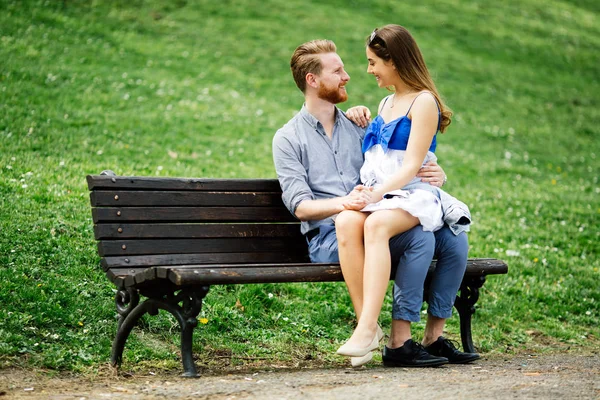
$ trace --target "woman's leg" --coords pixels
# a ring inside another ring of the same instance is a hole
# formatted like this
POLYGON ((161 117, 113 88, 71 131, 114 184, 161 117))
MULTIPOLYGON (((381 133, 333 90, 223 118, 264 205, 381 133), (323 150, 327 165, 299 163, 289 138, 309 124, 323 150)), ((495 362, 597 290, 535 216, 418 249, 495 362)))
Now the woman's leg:
POLYGON ((338 243, 338 251, 341 268, 358 321, 362 312, 363 298, 363 279, 364 257, 364 222, 369 214, 358 211, 347 210, 340 213, 336 218, 335 226, 338 243))
MULTIPOLYGON (((389 239, 418 225, 418 219, 400 208, 394 210, 380 210, 369 215, 364 224, 365 262, 363 280, 363 306, 358 325, 352 336, 344 346, 348 352, 369 347, 376 334, 377 322, 381 309, 390 277, 391 263, 389 244, 389 239)), ((339 353, 344 353, 343 347, 339 353)))

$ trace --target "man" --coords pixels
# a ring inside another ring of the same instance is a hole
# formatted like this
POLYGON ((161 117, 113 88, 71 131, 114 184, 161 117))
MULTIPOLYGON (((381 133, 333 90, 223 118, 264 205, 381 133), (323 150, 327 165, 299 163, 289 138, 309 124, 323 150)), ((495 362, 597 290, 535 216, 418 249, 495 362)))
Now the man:
MULTIPOLYGON (((338 262, 338 246, 333 220, 344 208, 343 204, 349 202, 366 205, 369 201, 361 186, 359 172, 363 162, 361 148, 365 131, 350 121, 335 105, 347 100, 346 85, 350 79, 332 41, 316 40, 299 45, 291 59, 291 69, 295 82, 304 95, 305 103, 300 112, 275 134, 273 141, 273 156, 286 207, 302 222, 301 229, 309 244, 310 259, 314 262, 338 262)), ((466 363, 480 358, 477 354, 459 352, 453 344, 442 336, 445 320, 451 316, 453 302, 465 272, 468 244, 465 232, 455 236, 447 226, 435 233, 425 232, 418 226, 389 240, 393 266, 397 264, 395 280, 392 331, 383 353, 384 365, 413 367, 436 366, 448 363, 466 363), (427 268, 433 256, 439 261, 430 288, 428 317, 422 346, 412 341, 400 327, 419 320, 418 309, 415 316, 414 303, 421 305, 425 275, 422 268, 427 268), (409 302, 414 314, 408 319, 404 312, 409 302)), ((420 174, 424 180, 441 185, 446 177, 439 166, 432 165, 423 169, 420 174)), ((358 366, 370 361, 372 352, 363 357, 352 357, 352 366, 358 366)), ((359 319, 362 299, 352 299, 359 319)), ((346 280, 348 275, 363 272, 342 270, 346 280)))

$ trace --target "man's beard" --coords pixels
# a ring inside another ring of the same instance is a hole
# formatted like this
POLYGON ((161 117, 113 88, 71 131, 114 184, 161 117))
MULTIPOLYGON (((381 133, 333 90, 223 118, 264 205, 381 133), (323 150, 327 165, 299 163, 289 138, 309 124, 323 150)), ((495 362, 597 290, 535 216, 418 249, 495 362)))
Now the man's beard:
POLYGON ((321 82, 319 85, 317 95, 320 99, 328 101, 334 104, 342 103, 346 101, 348 97, 346 91, 340 91, 340 86, 332 87, 327 87, 321 82))

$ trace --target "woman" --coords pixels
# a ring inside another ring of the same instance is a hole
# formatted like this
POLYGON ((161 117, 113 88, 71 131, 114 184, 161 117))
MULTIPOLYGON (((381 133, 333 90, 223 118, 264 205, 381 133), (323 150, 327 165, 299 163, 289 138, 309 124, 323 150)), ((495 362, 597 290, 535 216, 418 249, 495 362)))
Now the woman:
MULTIPOLYGON (((374 75, 380 87, 393 87, 394 93, 380 102, 378 115, 368 129, 364 141, 365 162, 361 170, 362 186, 357 188, 370 198, 371 203, 363 209, 352 203, 345 204, 346 211, 339 214, 335 222, 339 246, 340 262, 359 322, 351 338, 338 350, 338 354, 367 359, 370 352, 378 347, 379 338, 377 322, 390 277, 391 263, 388 245, 389 239, 420 224, 427 230, 435 231, 444 225, 438 188, 422 182, 416 176, 418 170, 429 161, 435 160, 436 136, 438 130, 444 132, 450 123, 451 113, 442 101, 432 80, 415 41, 406 29, 397 25, 388 25, 373 31, 367 42, 368 73, 374 75)), ((402 334, 408 342, 410 338, 410 319, 401 321, 402 334)), ((416 302, 418 309, 409 311, 418 315, 422 298, 416 302)), ((353 117, 365 111, 348 112, 349 119, 353 117)))

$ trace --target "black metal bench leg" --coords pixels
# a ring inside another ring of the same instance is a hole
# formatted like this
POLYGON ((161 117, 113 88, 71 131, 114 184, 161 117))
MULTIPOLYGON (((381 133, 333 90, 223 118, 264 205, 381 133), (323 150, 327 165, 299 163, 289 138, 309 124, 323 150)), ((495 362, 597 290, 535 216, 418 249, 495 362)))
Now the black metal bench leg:
POLYGON ((460 294, 456 297, 455 306, 459 314, 460 320, 461 339, 464 352, 475 353, 476 351, 472 339, 472 335, 471 324, 472 316, 475 312, 475 305, 479 297, 479 288, 481 288, 485 282, 485 276, 478 276, 474 277, 466 277, 464 278, 460 288, 460 294))
POLYGON ((181 331, 181 352, 184 371, 183 377, 198 377, 193 358, 192 346, 194 329, 197 325, 197 316, 201 310, 203 297, 208 293, 209 287, 205 286, 196 291, 183 289, 179 293, 158 297, 151 297, 138 306, 139 296, 136 291, 130 289, 119 291, 116 298, 117 308, 120 315, 117 334, 113 343, 111 362, 113 366, 120 365, 125 343, 132 329, 146 312, 155 316, 160 308, 172 314, 178 321, 181 331))
POLYGON ((131 331, 141 316, 146 312, 144 307, 138 307, 139 301, 139 295, 137 290, 131 289, 123 289, 116 292, 115 300, 117 311, 119 315, 117 331, 113 344, 111 354, 111 364, 114 366, 120 365, 122 361, 122 355, 125 343, 131 331))

